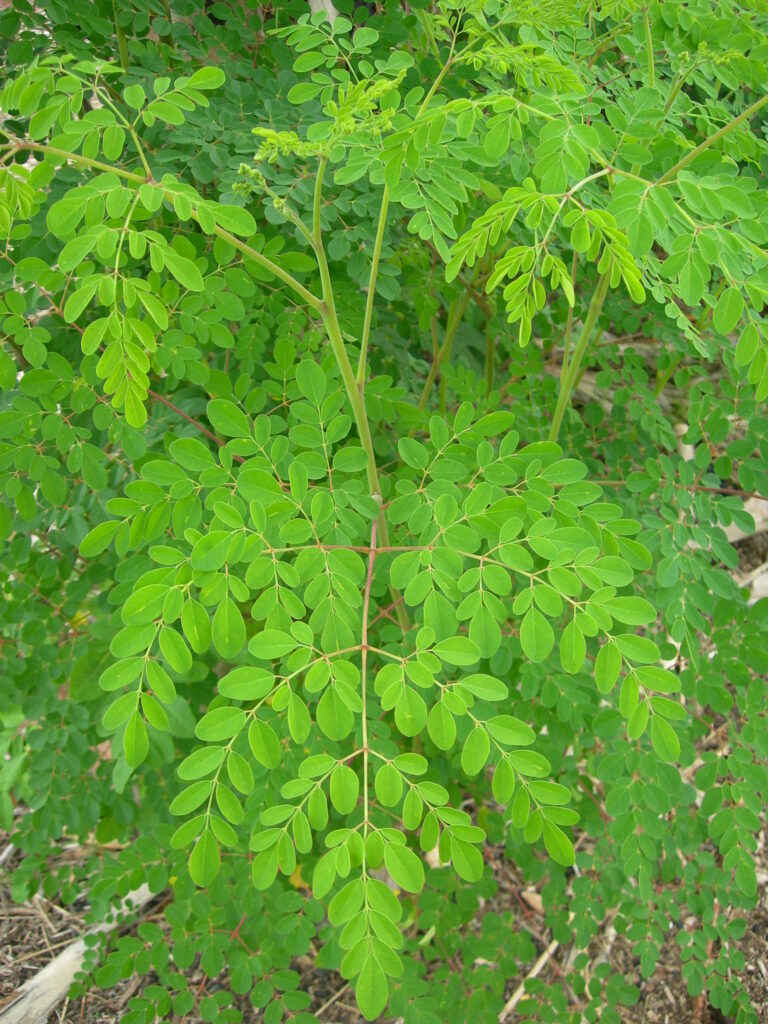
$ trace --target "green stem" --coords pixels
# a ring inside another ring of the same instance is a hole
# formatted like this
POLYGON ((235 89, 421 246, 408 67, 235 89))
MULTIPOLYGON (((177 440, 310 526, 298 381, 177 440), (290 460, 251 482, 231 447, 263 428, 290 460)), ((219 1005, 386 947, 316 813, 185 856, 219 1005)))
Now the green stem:
POLYGON ((490 395, 494 388, 495 362, 496 338, 489 330, 486 335, 485 368, 486 398, 490 395))
MULTIPOLYGON (((366 471, 369 493, 380 506, 382 502, 381 489, 370 427, 364 400, 364 381, 358 382, 347 352, 336 310, 330 272, 321 239, 316 249, 321 280, 323 298, 319 308, 333 353, 339 368, 358 432, 360 443, 367 456, 366 471)), ((390 588, 395 603, 397 618, 404 633, 411 627, 403 604, 394 590, 390 588)), ((384 511, 380 510, 377 521, 378 535, 384 548, 390 546, 388 527, 384 511)))
POLYGON ((132 126, 128 126, 127 130, 135 146, 143 167, 148 179, 152 180, 153 176, 142 146, 136 133, 132 126))
POLYGON ((370 271, 360 352, 357 374, 357 383, 364 383, 366 376, 366 369, 367 355, 378 272, 390 197, 389 188, 385 185, 382 198, 370 271))
MULTIPOLYGON (((564 339, 563 358, 560 380, 560 388, 562 389, 567 371, 569 362, 573 327, 573 306, 569 306, 564 339)), ((572 287, 575 291, 575 286, 578 261, 578 254, 574 251, 572 262, 572 268, 571 279, 572 287)))
POLYGON ((684 156, 657 181, 656 185, 663 185, 675 178, 678 172, 683 169, 696 159, 699 154, 720 140, 737 125, 750 118, 768 103, 768 93, 761 98, 684 156))
MULTIPOLYGON (((367 356, 378 272, 390 197, 389 187, 385 185, 382 197, 369 278, 359 359, 356 379, 359 385, 365 383, 367 356)), ((416 117, 417 119, 426 109, 449 70, 452 63, 455 44, 454 38, 448 58, 421 104, 416 117)), ((316 237, 319 238, 319 233, 316 228, 316 237)), ((317 214, 317 202, 314 210, 317 214)), ((319 175, 318 181, 322 181, 319 175)))
POLYGON ((419 410, 424 409, 438 372, 444 361, 449 359, 453 340, 468 306, 471 296, 471 290, 468 286, 460 300, 456 300, 451 304, 445 337, 441 346, 431 365, 418 405, 419 410))
MULTIPOLYGON (((299 282, 288 272, 229 232, 217 226, 212 233, 227 242, 244 255, 260 265, 286 284, 313 309, 319 313, 322 308, 322 301, 299 282)), ((192 216, 197 220, 197 211, 193 210, 192 216)))
POLYGON ((611 266, 600 276, 594 293, 577 343, 569 366, 560 387, 556 406, 548 437, 549 441, 557 441, 565 412, 567 408, 579 374, 579 370, 594 328, 601 312, 606 298, 611 274, 611 266))
POLYGON ((321 209, 322 205, 322 192, 324 175, 327 162, 326 158, 322 158, 319 163, 317 175, 315 181, 313 200, 312 241, 314 246, 320 247, 322 244, 321 209))
MULTIPOLYGON (((444 416, 446 411, 447 403, 447 379, 445 374, 441 373, 439 384, 439 398, 438 405, 440 414, 444 416)), ((452 350, 452 342, 453 338, 451 338, 443 361, 443 365, 450 365, 450 361, 452 350)))
POLYGON ((658 123, 659 127, 663 122, 664 118, 669 112, 687 77, 688 71, 678 74, 674 80, 666 101, 663 113, 664 117, 658 123))
POLYGON ((434 35, 429 17, 423 10, 417 10, 417 15, 419 15, 429 43, 432 47, 439 62, 440 58, 439 49, 434 35))
POLYGON ((682 360, 682 356, 677 355, 671 362, 666 371, 661 374, 659 374, 654 388, 654 395, 657 399, 661 394, 669 381, 679 366, 682 360))
POLYGON ((0 134, 4 135, 18 150, 25 150, 39 152, 70 161, 79 165, 114 174, 124 179, 139 185, 148 184, 151 178, 105 163, 46 144, 32 142, 22 139, 18 139, 1 130, 0 134))
POLYGON ((437 76, 433 84, 427 93, 421 105, 417 114, 417 119, 425 111, 449 70, 453 62, 456 40, 454 35, 446 62, 437 76))
POLYGON ((367 672, 369 647, 368 636, 371 590, 377 546, 377 522, 373 522, 371 529, 370 544, 362 616, 361 645, 361 686, 362 720, 363 782, 364 818, 364 838, 367 838, 369 827, 369 747, 367 699, 367 672))
MULTIPOLYGON (((253 260, 286 284, 314 310, 319 313, 323 305, 320 299, 308 290, 287 271, 234 235, 217 225, 212 233, 232 246, 248 258, 253 260)), ((44 144, 40 144, 17 139, 0 130, 0 134, 5 135, 13 145, 20 149, 25 149, 50 155, 70 161, 78 165, 118 175, 125 180, 138 185, 151 184, 151 180, 139 174, 74 153, 44 144)), ((164 198, 172 200, 175 193, 158 185, 154 185, 163 191, 164 198)), ((197 210, 193 208, 192 217, 198 221, 197 210)))
POLYGON ((113 1, 113 8, 114 22, 120 60, 123 71, 127 72, 129 68, 129 56, 126 33, 119 23, 117 15, 117 7, 113 1))
POLYGON ((654 89, 656 83, 653 45, 653 41, 647 5, 643 10, 643 17, 645 33, 647 64, 647 76, 648 80, 647 84, 654 89))
POLYGON ((170 29, 169 33, 167 35, 160 37, 160 41, 175 51, 175 42, 172 29, 173 24, 170 0, 161 0, 166 19, 168 22, 170 29))

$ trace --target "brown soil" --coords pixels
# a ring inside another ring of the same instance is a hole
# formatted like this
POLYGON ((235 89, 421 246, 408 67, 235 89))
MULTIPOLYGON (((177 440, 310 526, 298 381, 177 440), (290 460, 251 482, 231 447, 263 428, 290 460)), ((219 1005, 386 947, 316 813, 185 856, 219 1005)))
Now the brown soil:
POLYGON ((768 560, 768 531, 743 538, 734 545, 739 555, 739 568, 741 572, 750 572, 765 564, 768 560))

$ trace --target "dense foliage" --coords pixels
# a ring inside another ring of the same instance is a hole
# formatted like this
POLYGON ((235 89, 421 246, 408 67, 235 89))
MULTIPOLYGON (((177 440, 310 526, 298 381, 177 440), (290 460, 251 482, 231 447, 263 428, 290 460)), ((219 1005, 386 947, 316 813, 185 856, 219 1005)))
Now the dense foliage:
MULTIPOLYGON (((744 499, 768 493, 768 341, 762 311, 768 296, 767 14, 762 4, 729 0, 450 0, 339 7, 333 23, 303 5, 183 0, 14 0, 0 16, 5 73, 0 102, 0 431, 3 702, 0 708, 0 820, 25 855, 12 880, 18 900, 40 890, 66 902, 87 889, 96 915, 143 882, 170 893, 166 931, 145 922, 93 968, 96 985, 153 971, 153 983, 129 1002, 125 1021, 183 1018, 239 1021, 232 995, 246 995, 268 1022, 315 1020, 293 964, 305 952, 349 979, 364 1017, 401 1016, 405 1022, 494 1021, 534 950, 523 925, 506 913, 478 912, 496 884, 483 852, 495 844, 542 891, 554 936, 586 948, 608 914, 651 976, 669 929, 675 930, 689 990, 741 1021, 756 1020, 741 985, 738 941, 758 891, 753 858, 766 785, 768 605, 738 586, 727 528, 753 529, 744 499), (77 871, 50 867, 51 843, 66 835, 93 849, 77 871), (183 972, 197 961, 209 983, 189 988, 183 972)), ((533 1020, 615 1019, 638 991, 604 965, 585 983, 579 959, 562 985, 536 990, 518 1008, 533 1020)))

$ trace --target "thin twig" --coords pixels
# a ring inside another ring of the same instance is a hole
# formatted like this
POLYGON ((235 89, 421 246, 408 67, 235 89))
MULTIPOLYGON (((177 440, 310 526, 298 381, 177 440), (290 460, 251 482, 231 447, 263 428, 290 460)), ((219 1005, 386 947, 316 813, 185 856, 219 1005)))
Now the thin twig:
POLYGON ((545 950, 541 955, 507 1002, 498 1017, 499 1022, 503 1022, 511 1013, 523 997, 525 993, 526 983, 530 980, 535 979, 541 972, 544 967, 559 947, 559 940, 553 939, 545 950))
POLYGON ((342 987, 321 1006, 315 1013, 315 1017, 319 1017, 349 989, 349 983, 345 983, 342 987))

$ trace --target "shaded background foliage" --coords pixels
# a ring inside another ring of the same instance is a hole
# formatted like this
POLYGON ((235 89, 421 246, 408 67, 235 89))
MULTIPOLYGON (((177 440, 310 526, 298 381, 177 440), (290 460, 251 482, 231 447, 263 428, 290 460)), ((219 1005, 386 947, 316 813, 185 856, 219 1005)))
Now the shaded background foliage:
MULTIPOLYGON (((153 970, 160 982, 128 1010, 130 1021, 198 1010, 206 1019, 239 1020, 227 993, 246 994, 268 1019, 313 1019, 291 963, 320 938, 319 966, 338 967, 344 956, 324 898, 305 889, 324 847, 293 834, 304 876, 288 852, 254 889, 252 836, 238 833, 216 877, 200 862, 195 889, 169 808, 184 788, 176 769, 207 737, 202 716, 227 704, 214 690, 249 641, 304 617, 314 565, 267 588, 254 549, 218 560, 188 526, 227 546, 246 507, 217 489, 255 457, 278 469, 296 503, 335 480, 331 506, 311 504, 311 519, 329 542, 363 549, 328 573, 343 611, 317 616, 324 653, 346 645, 323 632, 330 620, 358 624, 376 503, 370 500, 350 403, 329 348, 322 311, 303 303, 252 254, 273 260, 313 295, 325 284, 297 219, 311 226, 318 159, 331 156, 319 221, 339 322, 352 357, 363 337, 372 252, 381 252, 364 398, 393 536, 452 529, 455 487, 507 458, 534 492, 579 485, 582 469, 603 486, 601 539, 618 587, 651 604, 655 617, 605 627, 623 635, 642 625, 654 644, 635 661, 663 659, 682 699, 657 708, 647 732, 649 703, 595 662, 599 648, 587 626, 580 660, 533 625, 551 618, 559 643, 566 620, 541 590, 535 618, 506 591, 458 616, 466 558, 452 580, 383 551, 370 595, 382 645, 398 644, 387 585, 404 595, 413 622, 433 629, 422 648, 466 634, 503 690, 498 709, 530 724, 554 780, 574 794, 576 855, 550 835, 548 860, 520 800, 525 773, 508 790, 483 729, 426 718, 413 729, 385 714, 377 737, 389 757, 420 733, 432 778, 457 807, 468 797, 473 824, 544 888, 553 934, 587 944, 609 911, 651 975, 670 925, 678 929, 689 990, 743 1021, 754 1019, 739 978, 744 966, 736 945, 758 890, 753 861, 765 795, 766 606, 733 579, 738 560, 725 530, 754 528, 744 500, 768 494, 765 335, 765 75, 768 21, 759 4, 692 3, 339 5, 335 33, 306 21, 304 4, 14 3, 0 15, 7 86, 3 96, 0 429, 3 686, 0 792, 3 824, 26 855, 12 882, 20 900, 39 889, 66 902, 91 885, 95 915, 140 883, 173 893, 166 934, 148 927, 95 969, 98 985, 153 970), (133 740, 103 725, 116 691, 134 681, 111 668, 145 625, 147 575, 179 557, 200 573, 240 560, 226 598, 215 582, 184 619, 156 595, 167 630, 133 740), (155 183, 172 174, 160 194, 57 158, 55 147, 143 176, 143 168, 107 101, 133 119, 155 183), (51 843, 64 835, 129 844, 61 877, 46 866, 51 843), (112 306, 143 324, 127 337, 123 394, 99 358, 112 306), (411 486, 453 430, 469 432, 454 475, 433 477, 423 501, 411 486), (329 69, 337 68, 348 39, 362 88, 331 97, 329 69), (227 980, 221 992, 199 998, 180 974, 196 961, 208 976, 227 980), (88 278, 113 265, 139 296, 103 294, 88 278), (130 204, 137 238, 122 264, 114 242, 130 204), (383 188, 391 194, 391 212, 377 244, 383 188), (447 63, 434 109, 421 105, 447 63), (199 231, 190 212, 208 204, 210 223, 199 231), (211 495, 196 511, 186 480, 211 495), (102 247, 82 234, 107 223, 102 247), (424 591, 408 599, 416 574, 424 591)), ((404 897, 405 973, 392 979, 389 1013, 409 1021, 496 1019, 529 940, 513 921, 486 913, 479 933, 462 933, 495 883, 471 866, 429 869, 423 893, 404 897)), ((268 739, 243 747, 245 814, 259 836, 258 812, 298 775, 304 754, 346 751, 310 689, 304 712, 265 711, 280 751, 273 760, 268 739)), ((617 1003, 637 995, 615 978, 589 992, 588 1018, 618 1019, 617 1003)), ((357 821, 338 791, 330 809, 336 829, 357 821)), ((547 992, 529 1011, 543 1021, 565 1012, 547 992)), ((270 508, 262 478, 239 495, 270 508)), ((462 552, 468 540, 455 530, 442 547, 462 552)), ((223 799, 222 815, 237 826, 241 813, 223 799)), ((377 799, 399 784, 376 776, 377 799)), ((582 503, 556 512, 581 523, 582 503)), ((279 642, 263 659, 281 661, 279 642)))

